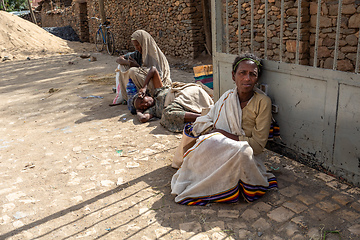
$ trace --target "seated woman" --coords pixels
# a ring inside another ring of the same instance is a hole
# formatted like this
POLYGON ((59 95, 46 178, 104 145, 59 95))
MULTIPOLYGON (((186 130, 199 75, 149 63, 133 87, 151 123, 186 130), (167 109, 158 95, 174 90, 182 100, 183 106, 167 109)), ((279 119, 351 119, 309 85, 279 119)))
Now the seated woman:
POLYGON ((252 202, 264 195, 266 190, 277 186, 277 182, 273 174, 267 173, 263 163, 255 156, 263 151, 268 138, 271 120, 271 102, 270 98, 254 89, 261 72, 260 60, 252 54, 247 53, 235 58, 232 69, 232 78, 236 84, 236 88, 226 91, 205 116, 198 117, 192 126, 186 126, 188 136, 197 138, 193 145, 183 155, 181 166, 174 175, 171 182, 172 194, 176 195, 175 200, 178 204, 191 205, 205 205, 211 202, 236 202, 242 194, 246 201, 252 202))
MULTIPOLYGON (((168 62, 165 56, 149 33, 143 30, 136 30, 131 37, 131 41, 137 51, 120 57, 115 61, 119 64, 116 73, 117 74, 116 81, 116 96, 110 106, 120 105, 125 100, 127 101, 126 86, 130 77, 139 90, 144 84, 145 78, 151 66, 155 66, 159 73, 159 75, 164 86, 171 86, 170 69, 168 62)), ((150 82, 149 87, 150 94, 153 95, 155 90, 154 86, 150 82)))
POLYGON ((145 83, 133 100, 133 104, 136 109, 139 121, 143 123, 148 121, 154 117, 161 118, 160 124, 172 132, 181 132, 183 129, 186 122, 194 122, 196 118, 200 116, 203 109, 208 108, 213 105, 213 101, 210 95, 205 91, 201 85, 197 84, 173 83, 173 88, 163 86, 159 73, 155 67, 151 67, 145 79, 145 83), (153 97, 146 95, 147 87, 151 80, 155 89, 155 92, 153 97))

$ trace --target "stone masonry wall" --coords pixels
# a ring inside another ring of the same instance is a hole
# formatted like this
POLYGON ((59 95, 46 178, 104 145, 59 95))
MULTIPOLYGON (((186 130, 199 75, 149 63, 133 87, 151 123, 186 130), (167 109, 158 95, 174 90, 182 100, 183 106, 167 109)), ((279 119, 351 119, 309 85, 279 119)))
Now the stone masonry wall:
MULTIPOLYGON (((132 33, 139 29, 145 30, 151 34, 165 55, 193 58, 197 57, 201 52, 205 50, 205 39, 203 28, 201 4, 201 0, 126 0, 122 1, 114 0, 105 0, 104 4, 105 8, 106 16, 111 18, 111 30, 114 36, 117 51, 125 50, 134 51, 130 38, 132 33)), ((60 5, 58 1, 43 0, 41 14, 43 27, 58 27, 70 25, 78 34, 82 41, 87 41, 94 42, 95 33, 100 23, 90 17, 96 17, 100 18, 98 0, 89 0, 83 4, 73 1, 70 7, 63 8, 64 2, 63 0, 60 5), (86 13, 86 17, 82 16, 86 13)))
MULTIPOLYGON (((354 71, 355 65, 358 40, 360 23, 360 1, 356 0, 343 0, 341 24, 341 32, 340 36, 337 66, 339 70, 346 71, 354 71)), ((318 56, 318 66, 325 68, 331 69, 333 64, 335 40, 336 36, 336 30, 338 6, 337 1, 326 0, 321 3, 320 33, 318 56)), ((313 56, 315 41, 316 23, 317 4, 310 3, 310 13, 311 17, 310 26, 310 55, 313 56)), ((311 65, 313 60, 311 59, 311 65)))
MULTIPOLYGON (((268 14, 267 45, 268 43, 267 52, 268 59, 278 61, 280 58, 280 38, 281 10, 280 1, 269 0, 268 7, 268 14)), ((283 45, 284 52, 282 56, 284 62, 293 62, 295 58, 294 52, 291 48, 296 39, 297 4, 295 7, 295 1, 285 1, 284 7, 285 7, 283 45)), ((265 23, 265 3, 261 0, 255 0, 254 9, 254 39, 253 43, 254 51, 262 57, 264 57, 265 23)), ((251 51, 251 4, 249 0, 241 4, 241 51, 251 51)), ((229 20, 230 48, 230 52, 234 54, 238 54, 238 11, 237 7, 239 3, 235 0, 230 8, 229 20)), ((306 53, 307 46, 305 42, 309 40, 309 34, 307 33, 309 17, 307 6, 309 5, 306 1, 302 1, 302 19, 301 17, 302 30, 300 50, 300 64, 308 64, 308 56, 306 53)))
MULTIPOLYGON (((41 17, 40 12, 36 11, 34 11, 34 13, 36 20, 38 26, 41 26, 41 17)), ((28 14, 24 14, 20 16, 22 18, 28 21, 33 22, 32 18, 30 13, 26 13, 28 14)))
MULTIPOLYGON (((354 71, 355 65, 360 23, 360 0, 343 0, 341 32, 340 36, 337 69, 343 71, 354 71)), ((336 31, 337 9, 338 1, 330 0, 323 0, 321 9, 320 28, 319 46, 318 51, 318 62, 317 66, 323 68, 332 68, 336 31)), ((313 65, 316 25, 317 1, 309 1, 303 0, 301 8, 301 24, 299 54, 299 63, 303 65, 313 65)), ((282 61, 291 63, 295 63, 296 47, 297 25, 297 2, 293 0, 285 0, 284 9, 284 23, 283 48, 282 61)), ((281 1, 269 0, 268 7, 268 46, 267 55, 268 59, 278 61, 280 57, 280 41, 281 1)), ((255 0, 254 9, 255 14, 254 19, 254 40, 253 44, 255 52, 264 57, 265 6, 264 1, 260 0, 255 0)), ((241 47, 242 51, 250 51, 250 44, 251 5, 250 0, 246 0, 241 6, 241 47)), ((229 3, 229 15, 230 53, 238 54, 238 2, 236 0, 229 3)), ((225 17, 223 17, 223 22, 225 25, 225 17)))
MULTIPOLYGON (((149 32, 166 55, 180 57, 195 58, 205 49, 204 45, 205 39, 203 27, 201 0, 125 0, 121 1, 113 0, 105 0, 105 11, 110 20, 117 50, 134 50, 130 40, 131 34, 138 29, 143 29, 149 32)), ((41 12, 42 26, 63 26, 70 25, 78 34, 81 40, 93 42, 94 37, 99 23, 90 17, 100 17, 99 11, 98 0, 88 0, 82 4, 73 2, 71 6, 66 8, 55 7, 51 0, 44 0, 42 4, 43 8, 41 12)), ((343 0, 342 14, 337 69, 343 71, 354 71, 359 32, 360 12, 360 0, 343 0)), ((320 24, 320 33, 317 66, 323 68, 332 68, 336 31, 338 0, 322 0, 320 24)), ((301 23, 299 57, 299 63, 303 65, 313 65, 316 25, 317 1, 303 0, 301 8, 301 23)), ((295 63, 297 28, 297 2, 293 0, 285 0, 284 7, 284 28, 282 61, 291 63, 295 63)), ((280 37, 281 1, 268 0, 268 42, 267 59, 276 61, 280 60, 280 37)), ((264 58, 265 4, 263 0, 255 0, 254 9, 254 39, 253 44, 255 52, 264 58)), ((250 51, 250 43, 251 5, 250 0, 241 0, 241 51, 250 51)), ((238 54, 238 0, 229 1, 229 38, 230 53, 238 54)), ((222 20, 225 26, 225 15, 222 20)))
MULTIPOLYGON (((200 0, 125 0, 121 1, 113 0, 105 0, 105 8, 106 16, 111 18, 112 31, 115 37, 116 49, 121 50, 134 50, 130 38, 132 33, 138 29, 142 29, 149 32, 165 55, 193 58, 197 57, 205 48, 204 44, 205 38, 203 28, 201 5, 200 0)), ((89 18, 94 17, 100 17, 98 2, 97 0, 88 0, 89 18)), ((99 23, 95 20, 90 20, 90 35, 93 42, 94 31, 95 33, 99 23)))

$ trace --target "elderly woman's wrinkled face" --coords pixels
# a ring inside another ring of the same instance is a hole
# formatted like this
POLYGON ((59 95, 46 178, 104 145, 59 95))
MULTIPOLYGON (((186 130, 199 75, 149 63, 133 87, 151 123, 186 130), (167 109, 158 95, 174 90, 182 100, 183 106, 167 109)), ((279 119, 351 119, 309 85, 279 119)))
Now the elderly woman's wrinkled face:
POLYGON ((141 53, 142 53, 142 48, 138 41, 136 40, 132 40, 132 44, 134 45, 135 49, 141 53))
POLYGON ((149 96, 146 96, 143 98, 138 97, 135 101, 135 105, 134 103, 135 108, 139 110, 144 111, 149 108, 153 106, 154 106, 155 102, 153 98, 149 96))
POLYGON ((253 89, 258 80, 258 69, 257 64, 250 60, 244 60, 238 64, 236 71, 232 73, 232 77, 236 84, 238 93, 241 94, 241 93, 245 94, 250 92, 254 90, 253 89))

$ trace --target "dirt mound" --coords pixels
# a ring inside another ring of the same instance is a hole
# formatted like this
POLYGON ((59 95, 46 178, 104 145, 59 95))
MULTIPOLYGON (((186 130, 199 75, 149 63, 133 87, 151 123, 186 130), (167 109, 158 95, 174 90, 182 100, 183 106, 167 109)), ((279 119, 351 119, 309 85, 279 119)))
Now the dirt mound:
POLYGON ((8 13, 4 11, 0 11, 0 61, 16 59, 20 60, 29 57, 33 58, 42 57, 48 55, 69 53, 74 51, 68 46, 68 42, 51 34, 40 27, 15 15, 8 13))

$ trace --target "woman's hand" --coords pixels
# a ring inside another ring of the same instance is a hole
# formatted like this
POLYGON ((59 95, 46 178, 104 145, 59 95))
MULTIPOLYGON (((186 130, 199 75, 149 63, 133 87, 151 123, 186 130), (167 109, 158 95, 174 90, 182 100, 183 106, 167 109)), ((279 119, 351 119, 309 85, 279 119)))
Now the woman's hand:
POLYGON ((213 130, 209 131, 209 133, 213 133, 217 132, 222 134, 226 136, 227 133, 229 133, 221 129, 214 129, 216 128, 212 129, 213 130))
POLYGON ((144 114, 141 110, 137 110, 137 116, 140 122, 143 123, 148 122, 152 117, 152 115, 148 113, 146 113, 144 114))
POLYGON ((140 66, 130 55, 129 57, 129 61, 128 59, 129 65, 131 67, 140 67, 140 66))
POLYGON ((128 60, 123 56, 119 56, 116 60, 117 63, 122 65, 126 65, 130 67, 140 67, 140 66, 130 55, 128 60))
POLYGON ((191 122, 195 122, 196 118, 201 116, 201 114, 190 112, 185 112, 184 121, 184 123, 191 122))
POLYGON ((139 88, 138 95, 140 98, 144 98, 146 94, 147 87, 146 86, 144 87, 140 89, 139 88))
POLYGON ((217 132, 220 133, 225 136, 233 140, 238 141, 239 141, 239 137, 238 136, 233 134, 221 129, 214 129, 212 130, 208 133, 213 133, 217 132))
POLYGON ((121 65, 129 65, 128 60, 125 59, 124 56, 119 56, 116 60, 117 63, 121 65))

